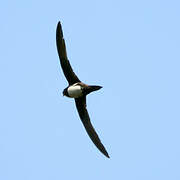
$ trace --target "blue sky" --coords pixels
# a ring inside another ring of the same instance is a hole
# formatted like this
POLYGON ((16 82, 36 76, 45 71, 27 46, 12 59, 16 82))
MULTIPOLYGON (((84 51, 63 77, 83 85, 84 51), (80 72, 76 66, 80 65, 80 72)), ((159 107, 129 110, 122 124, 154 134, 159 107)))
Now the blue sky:
POLYGON ((2 1, 0 8, 0 25, 1 29, 0 38, 0 80, 1 84, 0 93, 0 180, 36 180, 83 179, 90 180, 95 179, 152 180, 180 180, 180 174, 180 94, 180 87, 179 83, 180 73, 180 10, 179 12, 180 2, 175 0, 167 1, 154 0, 148 1, 117 1, 113 0, 109 1, 84 1, 80 0, 74 1, 34 1, 2 1), (108 152, 112 158, 108 159, 99 152, 88 137, 77 114, 73 100, 62 96, 62 92, 67 83, 60 67, 55 41, 55 35, 56 25, 59 20, 61 21, 67 46, 67 53, 74 70, 80 79, 85 83, 100 85, 104 88, 88 96, 87 105, 92 122, 108 152))

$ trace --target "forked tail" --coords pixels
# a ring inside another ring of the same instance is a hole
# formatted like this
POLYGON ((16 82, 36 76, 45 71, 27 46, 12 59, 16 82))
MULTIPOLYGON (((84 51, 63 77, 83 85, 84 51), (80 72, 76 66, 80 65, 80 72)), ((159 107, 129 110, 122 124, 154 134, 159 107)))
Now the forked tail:
POLYGON ((89 85, 86 90, 86 94, 88 94, 94 91, 96 91, 102 88, 102 86, 93 85, 89 85))

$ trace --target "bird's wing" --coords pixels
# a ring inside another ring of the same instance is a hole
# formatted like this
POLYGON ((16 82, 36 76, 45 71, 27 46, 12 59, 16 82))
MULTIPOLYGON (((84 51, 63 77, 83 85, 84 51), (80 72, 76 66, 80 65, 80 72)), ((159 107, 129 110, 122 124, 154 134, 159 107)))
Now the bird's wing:
POLYGON ((58 54, 60 59, 60 63, 64 74, 66 78, 69 83, 69 85, 71 85, 75 83, 80 82, 79 78, 76 75, 73 71, 73 70, 67 57, 65 41, 63 37, 62 26, 61 28, 61 23, 59 22, 57 26, 56 33, 56 41, 58 54))
POLYGON ((76 98, 75 101, 78 112, 82 122, 89 136, 95 145, 105 156, 109 158, 109 156, 105 148, 101 142, 97 134, 90 121, 90 118, 88 112, 86 108, 86 96, 84 96, 80 98, 76 98))

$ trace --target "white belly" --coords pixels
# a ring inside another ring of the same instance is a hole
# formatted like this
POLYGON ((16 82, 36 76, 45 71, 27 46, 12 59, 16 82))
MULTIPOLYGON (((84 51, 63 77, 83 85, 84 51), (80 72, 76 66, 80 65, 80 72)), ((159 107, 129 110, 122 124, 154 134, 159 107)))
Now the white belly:
POLYGON ((82 96, 83 95, 82 92, 81 86, 77 85, 72 85, 74 86, 71 86, 67 89, 68 93, 69 96, 73 98, 77 98, 82 96))

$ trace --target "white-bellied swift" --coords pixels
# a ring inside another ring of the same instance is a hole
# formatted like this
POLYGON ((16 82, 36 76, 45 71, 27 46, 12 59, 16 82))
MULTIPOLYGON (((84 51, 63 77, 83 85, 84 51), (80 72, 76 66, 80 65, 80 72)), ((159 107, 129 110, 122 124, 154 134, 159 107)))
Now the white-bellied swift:
POLYGON ((74 98, 75 100, 76 107, 78 111, 81 120, 89 136, 98 149, 107 157, 109 158, 109 156, 105 148, 101 142, 97 134, 90 121, 90 119, 86 106, 86 96, 90 93, 94 91, 98 90, 102 88, 101 86, 92 85, 88 85, 81 82, 74 72, 67 57, 65 41, 63 37, 62 27, 60 21, 57 26, 56 35, 57 50, 60 59, 60 63, 64 74, 69 84, 69 86, 68 87, 64 89, 63 94, 64 95, 71 98, 74 98))

